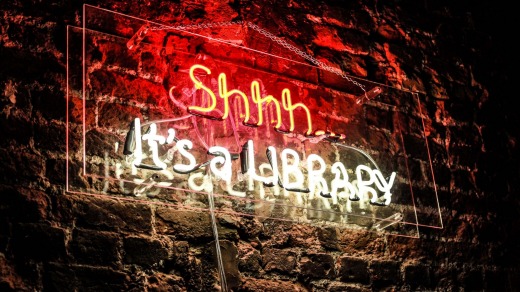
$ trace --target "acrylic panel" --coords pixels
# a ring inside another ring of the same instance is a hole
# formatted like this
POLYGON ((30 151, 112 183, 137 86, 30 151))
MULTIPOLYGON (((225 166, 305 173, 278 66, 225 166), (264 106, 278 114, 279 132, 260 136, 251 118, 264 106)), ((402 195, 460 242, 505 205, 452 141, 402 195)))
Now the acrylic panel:
POLYGON ((442 224, 428 146, 424 132, 424 118, 421 111, 420 94, 389 87, 350 76, 314 58, 252 23, 218 23, 188 26, 177 26, 149 21, 86 5, 84 6, 84 27, 68 27, 67 100, 67 190, 71 192, 133 200, 203 212, 208 210, 213 199, 215 212, 255 217, 261 220, 283 220, 315 225, 370 230, 405 236, 418 237, 419 226, 440 228, 442 224))

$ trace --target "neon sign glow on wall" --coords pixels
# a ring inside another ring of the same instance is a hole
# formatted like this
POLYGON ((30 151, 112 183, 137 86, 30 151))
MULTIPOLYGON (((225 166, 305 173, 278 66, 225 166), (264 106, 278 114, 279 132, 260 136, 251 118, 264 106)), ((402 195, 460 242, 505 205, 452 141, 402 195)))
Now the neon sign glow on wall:
POLYGON ((262 220, 273 219, 350 228, 373 229, 400 235, 418 237, 418 225, 437 226, 430 218, 440 211, 435 207, 436 195, 420 199, 431 207, 424 218, 417 210, 418 202, 414 197, 417 186, 428 187, 434 181, 427 173, 413 174, 427 168, 415 165, 406 150, 407 137, 424 135, 408 132, 407 123, 422 123, 422 117, 406 117, 400 106, 416 107, 418 101, 412 94, 364 81, 349 82, 334 72, 309 65, 306 60, 297 56, 282 57, 253 50, 195 32, 154 24, 162 29, 150 29, 128 48, 128 43, 140 28, 150 27, 150 22, 92 7, 87 7, 85 29, 69 28, 68 83, 68 165, 67 186, 69 191, 165 204, 176 208, 203 210, 208 208, 208 192, 214 195, 217 212, 253 216, 262 220), (367 95, 379 95, 377 100, 366 100, 367 95), (198 44, 196 53, 189 44, 198 44), (126 35, 129 25, 135 29, 126 35), (392 100, 399 100, 399 106, 393 105, 392 100), (371 112, 378 112, 377 119, 373 118, 371 112), (76 163, 75 157, 81 157, 81 164, 76 163), (81 169, 81 178, 75 175, 81 169), (379 122, 386 116, 385 123, 379 122))

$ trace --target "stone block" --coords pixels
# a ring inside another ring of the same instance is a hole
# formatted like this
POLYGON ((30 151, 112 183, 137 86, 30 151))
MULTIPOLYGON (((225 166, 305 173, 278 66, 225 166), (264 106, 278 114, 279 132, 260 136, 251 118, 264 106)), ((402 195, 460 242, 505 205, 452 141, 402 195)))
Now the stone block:
POLYGON ((320 242, 325 249, 332 250, 339 250, 338 231, 336 228, 321 228, 319 229, 318 230, 318 238, 320 242))
MULTIPOLYGON (((240 274, 238 267, 238 250, 236 246, 233 242, 226 240, 219 241, 221 255, 222 257, 223 267, 225 272, 227 285, 229 289, 234 289, 238 287, 240 283, 241 279, 240 274)), ((217 256, 215 252, 215 245, 212 241, 213 258, 217 260, 217 256)))
POLYGON ((66 181, 66 160, 64 159, 48 159, 46 160, 45 169, 45 177, 51 181, 55 182, 57 184, 65 185, 66 181))
POLYGON ((11 244, 15 258, 20 260, 25 259, 30 259, 38 261, 46 261, 64 259, 67 257, 66 252, 66 238, 67 230, 60 228, 51 226, 44 224, 21 223, 15 225, 13 228, 13 236, 11 244))
POLYGON ((209 239, 213 237, 211 221, 210 218, 209 213, 197 211, 176 210, 171 208, 163 207, 159 207, 156 211, 155 229, 158 233, 163 234, 175 235, 181 239, 209 239))
POLYGON ((71 253, 77 263, 82 264, 87 264, 103 266, 109 266, 116 267, 120 264, 119 261, 122 244, 118 234, 109 232, 90 230, 75 229, 73 233, 71 242, 69 244, 71 253))
POLYGON ((406 284, 410 286, 414 290, 419 288, 423 289, 427 287, 431 287, 432 283, 430 269, 427 265, 408 265, 404 267, 404 280, 406 284))
MULTIPOLYGON (((5 115, 0 115, 0 132, 3 133, 2 141, 0 141, 0 145, 3 145, 2 150, 4 150, 6 154, 10 153, 7 142, 13 140, 17 141, 22 145, 28 145, 32 135, 26 135, 32 131, 32 125, 29 119, 24 115, 22 111, 17 112, 12 112, 15 114, 5 115)), ((19 94, 16 98, 20 98, 19 94)))
POLYGON ((120 271, 108 268, 92 267, 88 266, 68 265, 55 263, 51 263, 46 265, 43 276, 43 283, 45 290, 52 291, 127 291, 134 285, 128 276, 124 273, 120 271))
MULTIPOLYGON (((59 140, 64 139, 66 134, 64 125, 60 124, 55 121, 47 122, 35 123, 34 132, 34 139, 35 147, 49 151, 60 153, 65 153, 66 149, 66 143, 58 143, 59 140)), ((61 100, 56 102, 60 104, 60 106, 56 108, 56 104, 52 105, 53 110, 65 111, 64 104, 61 100)), ((58 96, 64 94, 60 93, 56 93, 58 96)))
POLYGON ((26 185, 35 181, 41 180, 44 175, 43 171, 45 168, 45 158, 41 155, 30 153, 27 149, 21 148, 15 149, 0 149, 0 161, 2 161, 2 167, 0 169, 0 178, 13 184, 26 185))
POLYGON ((147 281, 146 290, 152 292, 175 291, 175 292, 186 291, 185 283, 183 278, 179 276, 170 274, 158 273, 157 272, 147 277, 147 281))
POLYGON ((259 272, 261 269, 261 259, 262 261, 261 255, 259 251, 248 244, 241 244, 238 246, 239 254, 239 270, 246 272, 259 272))
POLYGON ((394 113, 393 113, 386 109, 374 106, 367 106, 365 116, 366 114, 366 119, 367 125, 375 127, 380 130, 382 129, 387 130, 390 132, 395 132, 394 117, 394 113))
POLYGON ((180 266, 182 266, 186 265, 189 261, 189 253, 190 249, 189 245, 187 241, 180 241, 176 240, 173 244, 173 258, 176 264, 180 266))
POLYGON ((286 274, 294 274, 295 272, 298 254, 291 250, 285 250, 269 248, 262 251, 262 263, 265 271, 275 271, 286 274))
POLYGON ((335 276, 334 262, 334 258, 330 254, 322 253, 311 253, 303 256, 300 260, 300 271, 302 275, 312 278, 317 279, 329 279, 335 276))
POLYGON ((124 262, 128 264, 135 264, 148 267, 149 266, 160 266, 164 260, 168 259, 170 255, 171 245, 171 241, 166 238, 158 239, 147 237, 140 237, 132 236, 124 239, 124 262))
POLYGON ((26 188, 18 188, 16 189, 11 186, 0 186, 0 212, 2 215, 18 222, 37 222, 47 219, 49 210, 49 198, 46 193, 38 190, 34 190, 26 188))
POLYGON ((26 286, 27 284, 21 276, 16 273, 15 267, 12 266, 10 262, 6 259, 4 255, 0 253, 0 291, 29 291, 30 289, 26 286))
POLYGON ((379 288, 388 286, 392 284, 401 283, 400 267, 399 263, 394 261, 372 261, 369 268, 373 286, 379 288))
POLYGON ((365 259, 354 257, 345 256, 339 258, 338 263, 338 274, 341 281, 346 282, 354 282, 366 284, 369 282, 368 263, 365 259))
POLYGON ((76 225, 79 227, 109 231, 123 231, 143 233, 151 233, 152 229, 152 213, 150 205, 145 204, 133 203, 106 198, 102 198, 92 197, 87 195, 75 201, 72 207, 73 214, 76 218, 76 225))

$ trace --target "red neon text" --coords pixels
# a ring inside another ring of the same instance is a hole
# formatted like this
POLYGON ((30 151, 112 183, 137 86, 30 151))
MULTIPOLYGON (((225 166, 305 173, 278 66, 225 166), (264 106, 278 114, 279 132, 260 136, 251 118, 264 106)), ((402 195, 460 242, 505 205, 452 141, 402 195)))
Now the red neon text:
MULTIPOLYGON (((229 101, 231 97, 238 98, 243 104, 244 111, 240 113, 244 124, 250 126, 261 126, 264 122, 264 110, 269 106, 274 106, 276 123, 274 127, 277 130, 283 132, 293 132, 295 128, 294 112, 297 110, 303 111, 306 116, 307 130, 304 134, 308 136, 313 135, 313 126, 310 111, 303 103, 293 103, 290 90, 287 88, 282 89, 281 96, 282 103, 271 95, 261 96, 260 89, 260 85, 258 81, 252 81, 250 86, 251 90, 250 96, 253 103, 256 104, 258 114, 256 123, 249 123, 251 115, 250 104, 250 100, 246 94, 240 90, 236 89, 228 90, 227 77, 225 73, 218 74, 218 94, 223 103, 224 109, 219 119, 224 120, 229 116, 229 101), (288 113, 290 126, 289 129, 280 129, 282 125, 282 109, 288 113)), ((203 65, 195 64, 190 68, 189 75, 197 90, 203 90, 209 98, 207 105, 205 107, 192 105, 188 107, 188 111, 193 114, 201 116, 215 119, 215 117, 209 115, 209 113, 215 111, 218 101, 215 93, 200 80, 196 76, 195 71, 202 71, 207 75, 211 74, 211 70, 203 65)), ((314 134, 321 133, 325 131, 316 131, 314 134)))

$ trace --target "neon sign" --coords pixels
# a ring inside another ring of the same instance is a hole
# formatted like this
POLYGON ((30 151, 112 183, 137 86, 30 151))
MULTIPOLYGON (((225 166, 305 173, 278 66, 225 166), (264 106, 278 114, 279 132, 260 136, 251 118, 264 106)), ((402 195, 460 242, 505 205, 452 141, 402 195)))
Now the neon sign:
MULTIPOLYGON (((276 147, 268 146, 265 156, 270 163, 255 164, 255 158, 257 154, 254 149, 254 142, 250 139, 243 147, 237 158, 240 164, 241 172, 247 176, 247 190, 252 191, 259 189, 261 200, 266 198, 264 188, 272 188, 274 196, 289 197, 289 192, 298 193, 296 205, 303 205, 305 201, 311 200, 315 198, 322 198, 326 206, 330 207, 329 198, 333 204, 338 204, 338 198, 354 201, 368 202, 373 205, 386 206, 390 204, 392 196, 392 188, 396 175, 394 171, 386 178, 379 169, 374 169, 364 165, 356 165, 354 177, 349 176, 346 165, 340 161, 336 161, 329 167, 325 162, 323 158, 316 154, 308 155, 306 161, 302 161, 297 151, 286 147, 278 155, 276 147), (328 183, 324 177, 327 170, 335 177, 328 183), (307 194, 304 201, 301 194, 307 194)), ((232 155, 226 147, 218 146, 211 146, 206 153, 214 157, 208 161, 198 164, 195 157, 190 151, 193 147, 193 142, 188 139, 179 139, 174 129, 169 128, 167 137, 157 134, 157 127, 156 123, 150 123, 147 133, 142 136, 140 118, 135 118, 134 123, 134 133, 128 137, 135 141, 135 149, 127 149, 127 155, 133 154, 134 158, 132 167, 161 171, 168 171, 168 164, 158 157, 158 145, 172 144, 173 149, 180 154, 179 163, 167 162, 172 163, 169 177, 173 179, 175 174, 190 174, 188 181, 191 190, 208 192, 213 191, 213 181, 223 180, 226 185, 225 189, 231 196, 246 197, 246 192, 233 190, 232 155), (145 165, 141 163, 143 155, 142 141, 147 141, 154 165, 145 165), (196 172, 209 164, 213 178, 208 173, 196 172)), ((346 210, 351 209, 347 205, 346 210)))
MULTIPOLYGON (((210 75, 212 70, 202 65, 196 64, 189 69, 189 76, 194 85, 197 90, 201 90, 208 95, 207 106, 192 105, 187 107, 189 113, 194 115, 216 120, 224 120, 229 117, 230 107, 229 105, 231 97, 237 97, 242 104, 245 110, 239 114, 243 119, 244 125, 255 127, 260 126, 264 124, 264 114, 268 106, 274 107, 275 116, 271 123, 277 122, 274 127, 276 131, 283 133, 289 133, 295 131, 295 121, 294 112, 297 110, 305 112, 305 120, 307 128, 304 136, 311 137, 326 134, 328 138, 337 140, 343 138, 345 135, 337 135, 334 133, 327 133, 323 130, 318 130, 313 132, 313 124, 311 114, 309 108, 302 103, 293 103, 291 95, 291 91, 287 88, 283 88, 281 92, 281 97, 282 103, 271 94, 263 96, 260 91, 260 84, 258 80, 253 80, 250 85, 250 93, 251 101, 256 104, 256 108, 257 118, 256 122, 250 122, 251 116, 251 110, 248 96, 243 91, 236 89, 228 90, 227 77, 225 73, 218 74, 218 94, 223 104, 224 110, 220 117, 210 114, 216 111, 218 100, 216 94, 195 75, 201 71, 205 74, 210 75), (282 113, 282 108, 289 116, 289 129, 282 129, 283 122, 282 113)), ((170 98, 175 99, 172 93, 170 88, 170 98)))
MULTIPOLYGON (((346 136, 318 130, 313 132, 314 127, 310 109, 302 102, 293 102, 290 89, 286 86, 281 89, 281 102, 264 88, 261 79, 254 79, 249 83, 250 95, 237 88, 230 89, 228 77, 224 72, 219 73, 217 78, 211 78, 211 69, 201 64, 196 64, 183 71, 190 78, 179 80, 189 81, 182 90, 184 98, 175 93, 176 85, 169 87, 169 96, 175 106, 185 111, 187 115, 170 119, 143 122, 135 117, 127 134, 123 153, 126 157, 126 163, 117 163, 116 168, 116 178, 120 180, 122 189, 129 177, 126 168, 131 167, 131 181, 137 185, 131 193, 140 196, 157 193, 157 188, 172 187, 183 184, 183 189, 201 193, 216 193, 245 201, 250 200, 271 204, 271 209, 280 204, 293 208, 303 208, 308 213, 324 211, 341 216, 358 212, 362 214, 375 212, 372 206, 386 207, 391 205, 397 173, 393 171, 386 177, 371 157, 359 149, 335 143, 346 136), (356 163, 348 157, 332 159, 328 156, 329 165, 321 155, 312 152, 304 146, 306 141, 314 144, 324 140, 329 141, 328 146, 355 149, 365 157, 365 163, 356 163), (218 143, 208 137, 214 135, 217 128, 225 136, 226 121, 231 122, 236 146, 233 152, 226 141, 218 143), (266 132, 259 138, 259 131, 254 131, 255 135, 246 135, 245 144, 236 133, 242 131, 232 124, 239 117, 246 128, 254 129, 266 125, 266 132), (183 120, 188 119, 194 124, 173 127, 159 128, 157 123, 183 120), (306 127, 303 136, 298 133, 302 128, 296 125, 296 120, 303 120, 306 127), (282 134, 286 139, 270 136, 270 129, 282 134), (207 131, 205 139, 197 130, 200 124, 207 131), (292 141, 294 147, 287 147, 283 141, 292 141), (186 97, 191 98, 191 104, 187 105, 186 97), (231 112, 232 99, 235 111, 231 112), (289 127, 285 127, 288 118, 289 127), (184 129, 193 129, 185 133, 184 129), (281 141, 285 147, 279 147, 281 141)), ((402 219, 401 214, 390 222, 402 219)))
MULTIPOLYGON (((294 197, 294 206, 304 206, 315 199, 321 199, 325 208, 329 209, 340 202, 345 202, 344 211, 351 212, 351 202, 359 202, 359 207, 363 209, 367 203, 378 206, 389 206, 392 200, 392 189, 396 176, 396 171, 385 177, 374 162, 375 169, 365 165, 346 165, 341 161, 335 161, 329 166, 321 156, 313 153, 309 154, 303 159, 296 150, 289 148, 278 149, 271 145, 267 146, 263 155, 256 152, 254 140, 249 139, 241 147, 239 153, 232 154, 224 145, 206 146, 206 154, 212 157, 200 163, 192 152, 194 144, 190 137, 181 138, 173 128, 168 128, 165 136, 159 134, 156 123, 148 122, 146 133, 141 133, 141 120, 136 117, 127 136, 124 154, 133 157, 131 165, 135 173, 137 168, 158 171, 166 175, 169 180, 173 180, 176 176, 187 176, 188 187, 193 191, 213 192, 215 184, 222 180, 225 184, 224 191, 233 197, 246 198, 246 192, 257 192, 260 199, 270 201, 280 198, 294 197), (171 147, 166 158, 159 157, 159 147, 171 147), (236 190, 233 185, 244 179, 248 187, 236 190), (146 155, 153 163, 148 165, 141 162, 146 155), (241 172, 235 176, 232 168, 237 168, 238 163, 241 172), (143 150, 143 143, 147 144, 149 153, 145 154, 143 150), (212 172, 201 171, 207 167, 212 172), (256 165, 257 158, 262 161, 256 165), (271 195, 267 197, 266 188, 271 195), (177 152, 177 160, 173 157, 177 152)), ((189 68, 189 77, 196 91, 200 91, 197 99, 192 100, 200 105, 181 105, 189 114, 215 121, 223 121, 230 117, 230 98, 237 98, 244 110, 238 113, 247 127, 258 127, 264 123, 264 111, 270 106, 274 107, 275 114, 271 124, 275 124, 274 131, 287 134, 295 130, 294 110, 300 110, 304 112, 307 124, 306 136, 310 136, 313 129, 312 119, 309 108, 303 103, 293 103, 290 90, 286 87, 281 90, 281 104, 273 95, 260 93, 260 82, 254 79, 250 85, 250 98, 241 90, 228 88, 227 74, 219 73, 216 83, 206 84, 198 77, 211 74, 211 70, 204 65, 196 64, 189 68), (288 130, 281 130, 283 123, 282 109, 289 118, 290 126, 288 130), (253 118, 250 107, 250 101, 256 105, 256 122, 251 122, 253 118), (218 97, 210 86, 217 87, 218 97), (220 101, 223 112, 216 108, 220 101)), ((169 91, 170 97, 175 100, 172 92, 173 86, 169 91)), ((165 181, 162 185, 171 185, 171 182, 165 181)), ((323 134, 324 130, 313 133, 323 134)))
MULTIPOLYGON (((85 27, 68 29, 67 110, 67 190, 89 194, 102 195, 169 205, 173 208, 207 211, 211 206, 209 198, 214 198, 214 211, 255 217, 261 220, 279 220, 350 228, 379 229, 416 237, 418 225, 437 226, 431 213, 439 214, 435 187, 427 145, 421 149, 425 127, 417 127, 426 117, 409 110, 422 108, 418 94, 349 76, 337 70, 331 71, 297 54, 278 56, 243 46, 234 46, 202 35, 88 6, 85 27), (128 41, 134 34, 140 39, 136 42, 128 41), (203 44, 195 51, 189 46, 203 44), (419 151, 425 157, 415 157, 419 151), (413 123, 409 128, 403 121, 413 123)), ((274 41, 249 25, 251 34, 268 42, 274 41)))

